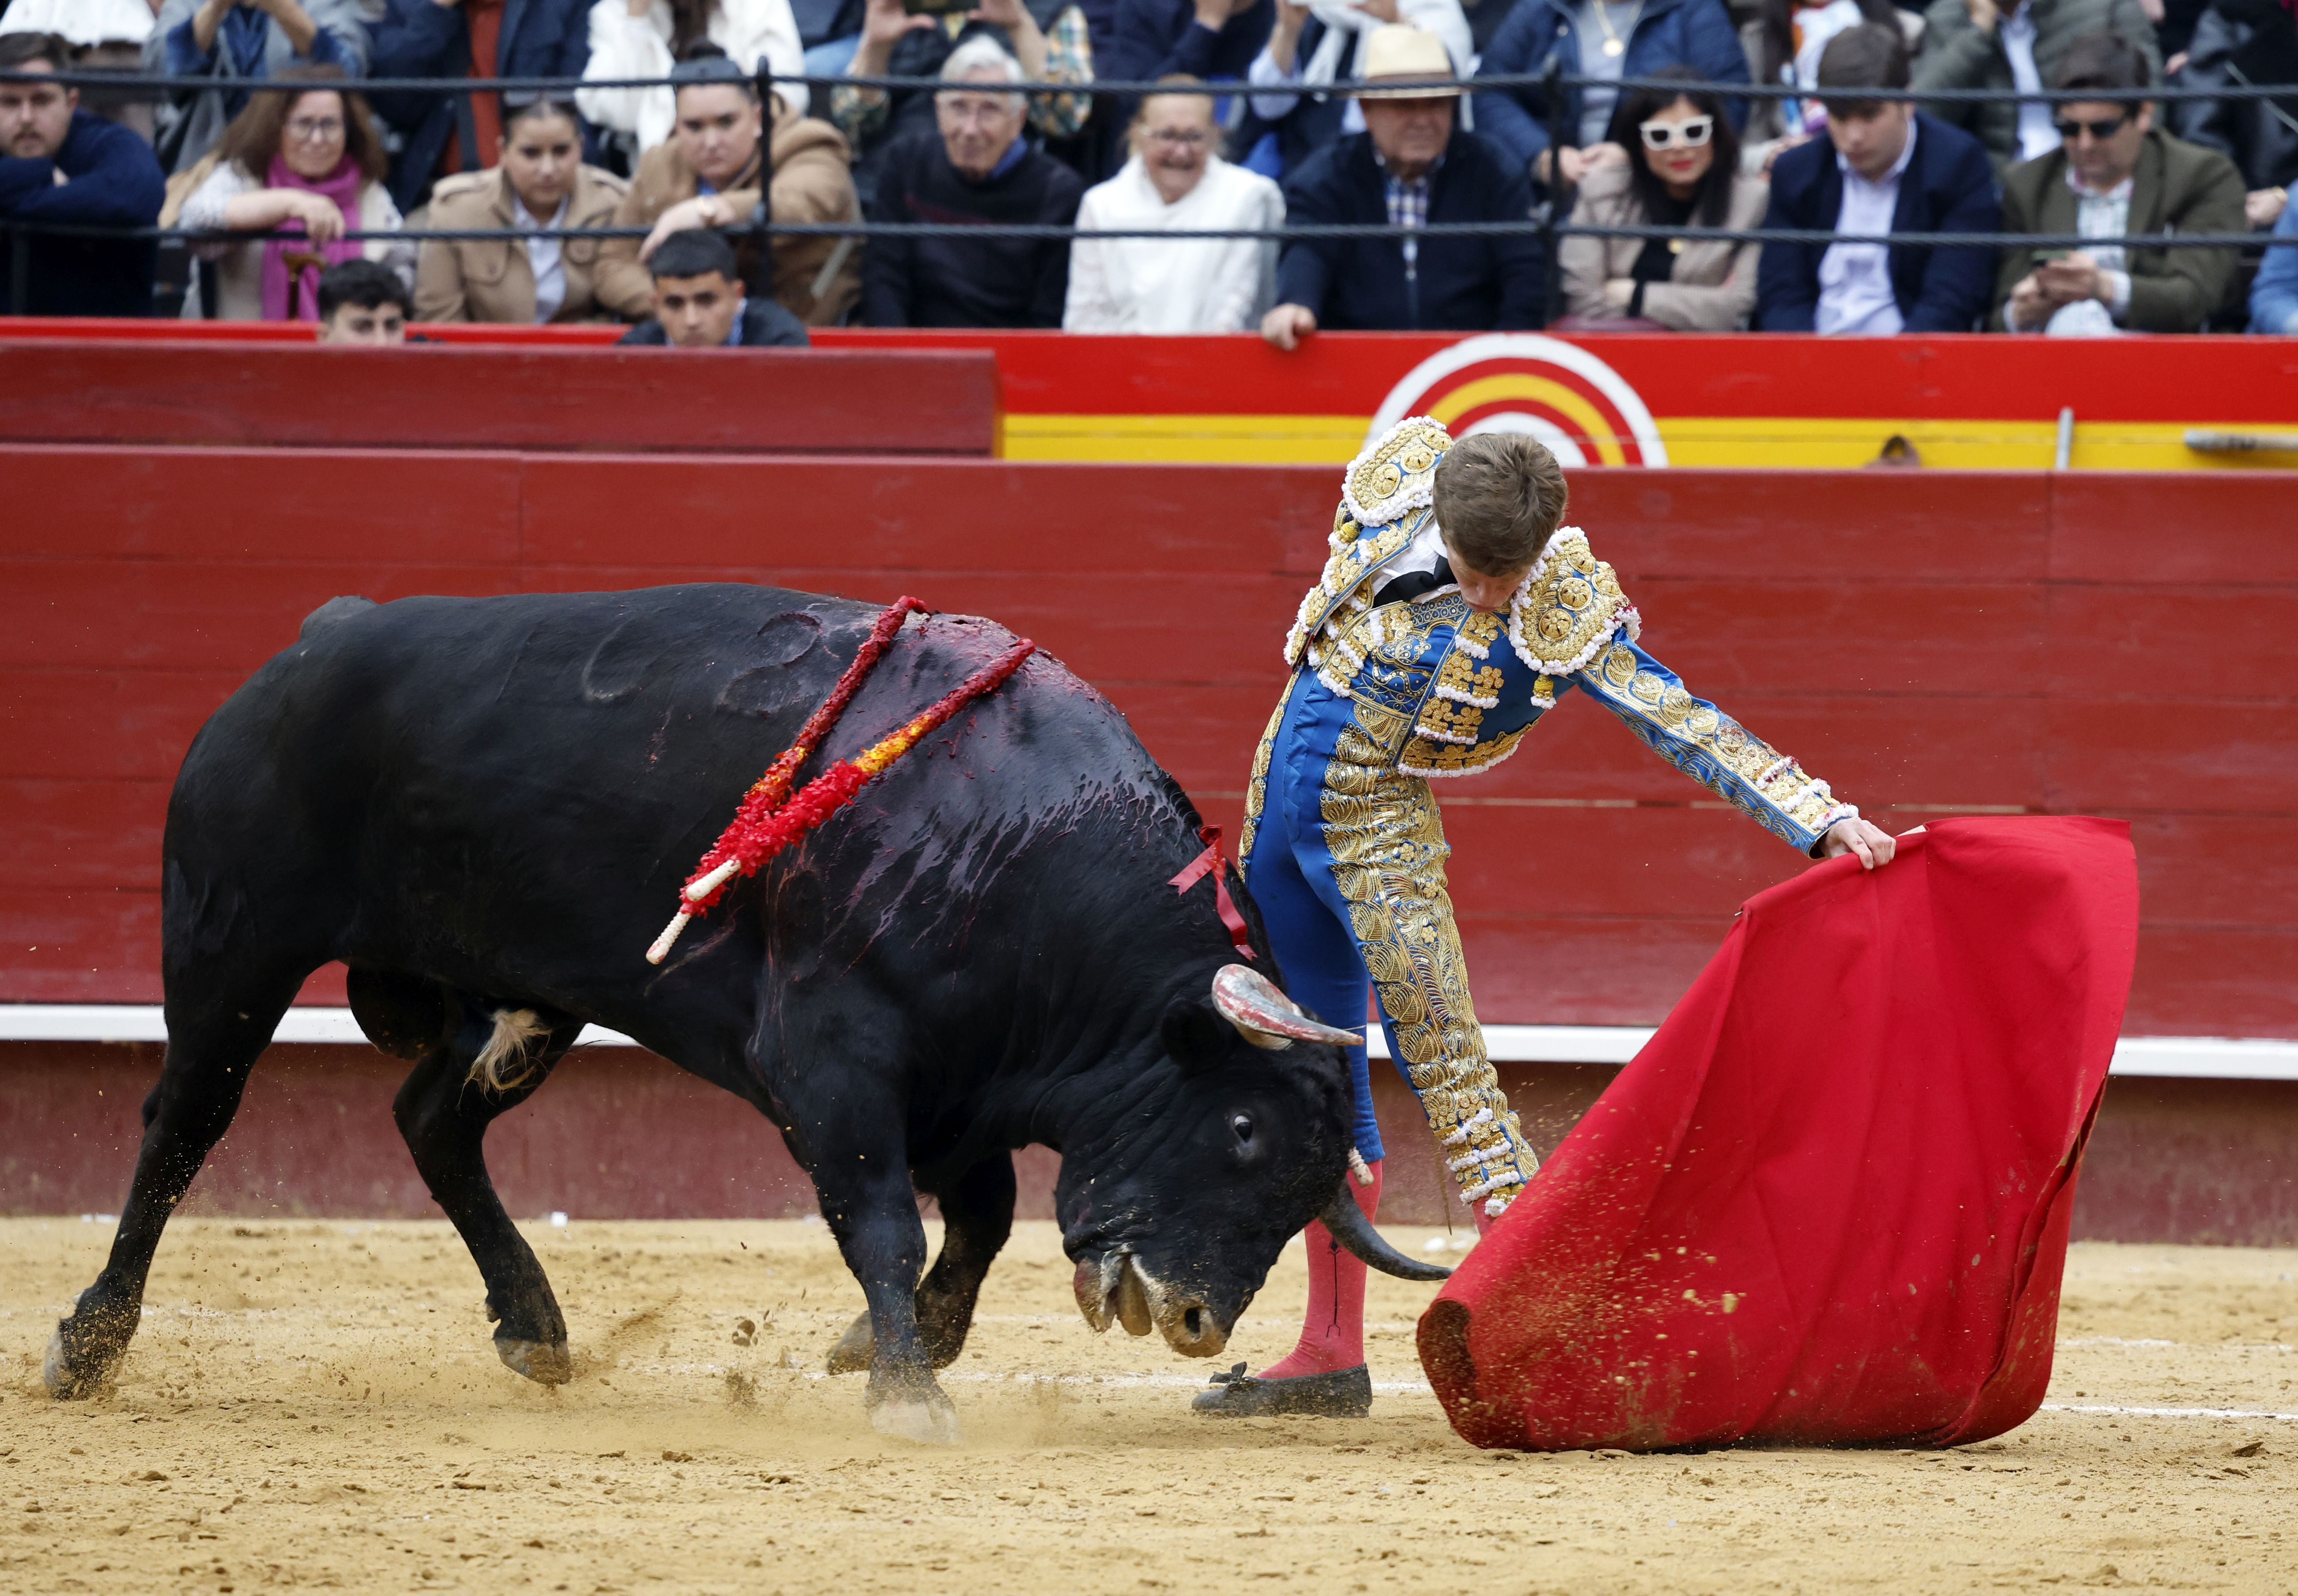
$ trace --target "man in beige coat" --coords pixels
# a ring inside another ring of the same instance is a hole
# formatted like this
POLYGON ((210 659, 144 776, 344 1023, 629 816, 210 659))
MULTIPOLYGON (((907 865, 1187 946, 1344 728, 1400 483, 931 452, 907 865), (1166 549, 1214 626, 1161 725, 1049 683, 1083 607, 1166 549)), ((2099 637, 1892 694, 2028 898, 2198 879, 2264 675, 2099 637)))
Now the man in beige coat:
MULTIPOLYGON (((694 227, 740 227, 751 221, 763 196, 776 224, 856 221, 860 213, 844 137, 830 123, 794 115, 777 99, 770 137, 756 83, 721 57, 686 62, 675 70, 677 120, 671 139, 646 153, 615 220, 616 226, 653 227, 647 240, 615 239, 601 244, 597 277, 599 300, 609 310, 634 320, 651 312, 653 281, 644 262, 653 245, 674 232, 694 227)), ((832 325, 860 295, 860 240, 821 236, 776 237, 770 278, 773 298, 811 326, 832 325)), ((746 280, 761 282, 756 240, 745 239, 738 251, 746 280)))

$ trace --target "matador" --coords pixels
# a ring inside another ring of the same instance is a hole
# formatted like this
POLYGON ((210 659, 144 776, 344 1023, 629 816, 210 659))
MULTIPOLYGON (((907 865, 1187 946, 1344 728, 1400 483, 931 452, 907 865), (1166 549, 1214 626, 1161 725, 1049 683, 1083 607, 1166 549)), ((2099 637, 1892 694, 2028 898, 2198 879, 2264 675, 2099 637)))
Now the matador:
MULTIPOLYGON (((1554 456, 1530 436, 1484 434, 1455 442, 1437 421, 1412 418, 1388 429, 1348 467, 1324 574, 1305 598, 1283 649, 1292 675, 1253 756, 1241 848, 1245 878, 1292 996, 1327 1022, 1347 1028, 1365 1020, 1369 986, 1393 1061, 1418 1098, 1480 1233, 1525 1187, 1538 1163, 1498 1084, 1475 1013, 1444 872, 1449 854, 1430 781, 1480 773, 1508 759, 1563 692, 1577 688, 1612 712, 1653 750, 1787 844, 1818 858, 1855 851, 1869 869, 1891 858, 1893 840, 1815 778, 1701 698, 1640 645, 1638 613, 1581 530, 1561 525, 1567 490, 1554 456)), ((1365 1267, 1312 1224, 1307 1236, 1311 1286, 1307 1319, 1294 1352, 1254 1377, 1237 1365, 1194 1399, 1199 1410, 1221 1414, 1366 1414, 1372 1394, 1361 1344, 1365 1267)), ((1376 1211, 1383 1153, 1363 1046, 1352 1049, 1360 1205, 1376 1211)))

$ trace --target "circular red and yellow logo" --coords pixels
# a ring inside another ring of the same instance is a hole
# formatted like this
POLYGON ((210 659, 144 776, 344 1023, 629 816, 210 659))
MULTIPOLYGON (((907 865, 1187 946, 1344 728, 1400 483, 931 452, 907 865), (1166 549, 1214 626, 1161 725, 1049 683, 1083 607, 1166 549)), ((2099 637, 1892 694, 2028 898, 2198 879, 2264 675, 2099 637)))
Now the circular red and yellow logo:
POLYGON ((1566 467, 1595 465, 1660 467, 1669 463, 1657 426, 1636 391, 1602 360, 1577 346, 1538 334, 1496 334, 1470 338, 1420 363, 1392 389, 1374 416, 1368 437, 1376 437, 1407 416, 1427 416, 1442 423, 1457 438, 1486 432, 1529 434, 1548 447, 1566 467))

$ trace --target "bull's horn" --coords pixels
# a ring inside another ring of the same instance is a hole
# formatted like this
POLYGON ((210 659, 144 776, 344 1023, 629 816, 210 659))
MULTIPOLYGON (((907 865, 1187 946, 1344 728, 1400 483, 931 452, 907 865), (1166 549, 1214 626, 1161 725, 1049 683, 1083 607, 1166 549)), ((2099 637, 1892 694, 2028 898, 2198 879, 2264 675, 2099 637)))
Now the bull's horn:
POLYGON ((1212 996, 1217 1010, 1253 1046, 1273 1051, 1288 1047, 1294 1039, 1350 1046, 1362 1040, 1356 1033, 1325 1025, 1308 1017, 1263 975, 1242 964, 1230 963, 1218 971, 1212 981, 1212 996))
POLYGON ((1449 1268, 1413 1259, 1391 1247, 1362 1212, 1344 1177, 1327 1209, 1318 1217, 1337 1243, 1370 1268, 1401 1278, 1419 1281, 1434 1281, 1447 1278, 1451 1272, 1449 1268))

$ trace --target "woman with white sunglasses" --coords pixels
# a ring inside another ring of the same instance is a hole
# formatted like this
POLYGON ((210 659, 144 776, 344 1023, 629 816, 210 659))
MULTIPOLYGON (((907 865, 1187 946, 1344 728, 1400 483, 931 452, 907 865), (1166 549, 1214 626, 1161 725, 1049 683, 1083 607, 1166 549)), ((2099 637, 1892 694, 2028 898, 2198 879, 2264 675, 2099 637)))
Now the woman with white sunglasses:
MULTIPOLYGON (((1738 140, 1718 96, 1688 87, 1644 89, 1624 94, 1609 128, 1608 143, 1594 151, 1572 216, 1574 224, 1608 227, 1661 226, 1750 230, 1760 226, 1766 209, 1767 185, 1762 177, 1740 175, 1738 140)), ((1744 327, 1754 305, 1759 244, 1712 241, 1566 235, 1558 251, 1568 311, 1578 323, 1689 331, 1731 331, 1744 327)), ((1652 76, 1696 81, 1684 69, 1670 67, 1652 76)))

